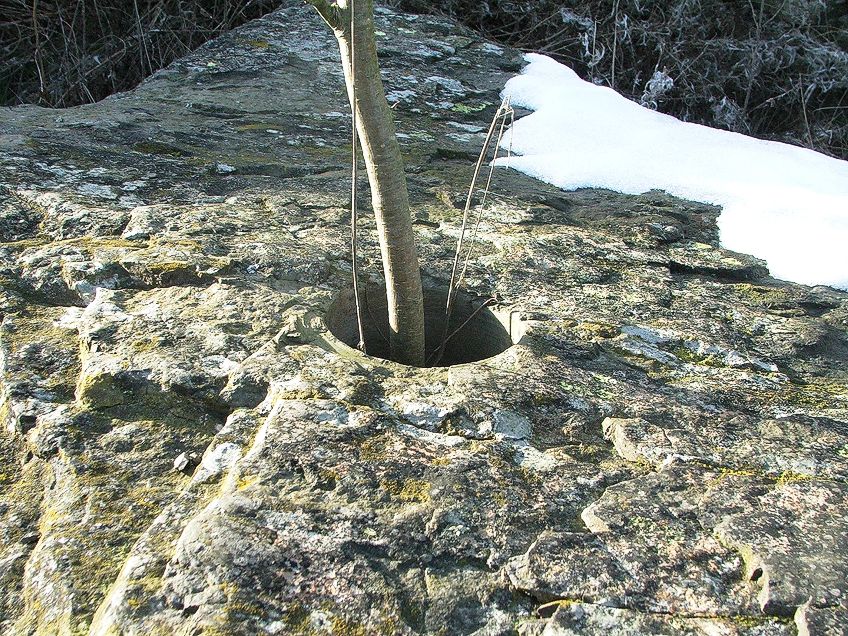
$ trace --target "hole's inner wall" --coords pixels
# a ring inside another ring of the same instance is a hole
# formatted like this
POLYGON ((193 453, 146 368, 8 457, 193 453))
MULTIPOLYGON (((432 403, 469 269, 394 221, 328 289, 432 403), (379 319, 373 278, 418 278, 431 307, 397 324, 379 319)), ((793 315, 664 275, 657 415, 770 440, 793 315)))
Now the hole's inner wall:
MULTIPOLYGON (((497 355, 519 340, 522 334, 517 324, 511 325, 511 314, 507 312, 495 312, 486 307, 474 314, 485 300, 460 291, 457 297, 452 313, 448 335, 461 328, 447 343, 444 354, 438 366, 446 366, 477 361, 497 355)), ((390 360, 388 314, 385 286, 369 285, 361 288, 364 328, 367 354, 390 360)), ((353 290, 348 289, 341 292, 328 311, 325 321, 331 333, 347 345, 356 348, 359 339, 353 290)), ((428 359, 439 348, 444 331, 445 306, 447 298, 447 288, 424 288, 425 338, 428 359)))

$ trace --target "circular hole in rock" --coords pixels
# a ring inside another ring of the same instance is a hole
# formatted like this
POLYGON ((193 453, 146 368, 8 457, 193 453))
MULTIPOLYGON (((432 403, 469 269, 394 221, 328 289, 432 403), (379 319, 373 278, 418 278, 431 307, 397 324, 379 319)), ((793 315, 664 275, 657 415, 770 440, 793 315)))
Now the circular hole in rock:
MULTIPOLYGON (((483 360, 499 354, 518 342, 526 329, 515 311, 491 309, 483 306, 486 300, 460 291, 455 302, 448 331, 450 336, 441 359, 436 366, 447 366, 483 360)), ((367 355, 391 360, 388 338, 389 332, 385 286, 370 285, 360 290, 367 355)), ((340 293, 331 305, 326 316, 327 327, 334 336, 350 347, 356 348, 359 340, 353 289, 346 289, 340 293)), ((425 340, 428 361, 432 360, 441 343, 444 332, 445 307, 448 289, 442 288, 424 288, 425 340)))

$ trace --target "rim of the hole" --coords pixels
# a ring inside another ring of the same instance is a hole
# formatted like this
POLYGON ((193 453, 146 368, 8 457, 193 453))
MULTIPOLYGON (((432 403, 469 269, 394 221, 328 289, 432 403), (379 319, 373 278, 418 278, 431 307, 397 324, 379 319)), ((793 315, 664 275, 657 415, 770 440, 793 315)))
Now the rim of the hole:
MULTIPOLYGON (((353 291, 351 287, 339 290, 325 312, 324 319, 327 334, 347 351, 355 352, 370 360, 396 364, 409 368, 445 368, 461 364, 471 364, 495 358, 520 342, 527 331, 527 324, 516 307, 499 302, 489 305, 492 299, 463 291, 459 292, 454 308, 449 333, 456 332, 448 341, 443 359, 437 364, 421 367, 406 365, 391 358, 388 346, 388 324, 385 285, 370 283, 361 287, 362 309, 366 334, 366 354, 355 347, 359 340, 353 291)), ((447 285, 429 285, 423 288, 425 309, 425 334, 428 359, 441 342, 444 326, 444 307, 447 296, 447 285)))

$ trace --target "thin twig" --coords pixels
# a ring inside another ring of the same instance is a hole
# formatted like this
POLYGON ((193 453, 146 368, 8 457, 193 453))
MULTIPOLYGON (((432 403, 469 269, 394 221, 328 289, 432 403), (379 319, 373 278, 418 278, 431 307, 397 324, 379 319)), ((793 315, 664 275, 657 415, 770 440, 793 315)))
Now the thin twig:
POLYGON ((367 354, 362 315, 362 309, 358 281, 359 277, 357 245, 358 240, 357 231, 358 220, 357 199, 358 168, 357 147, 358 136, 357 129, 358 120, 357 111, 356 63, 354 18, 355 18, 354 0, 350 0, 350 65, 351 87, 352 135, 352 167, 351 190, 351 249, 353 285, 359 340, 358 347, 362 352, 367 354))
POLYGON ((804 90, 802 77, 799 73, 799 90, 801 102, 801 108, 804 120, 809 146, 812 150, 814 146, 809 122, 807 114, 806 96, 804 90))
POLYGON ((451 315, 457 274, 462 252, 463 241, 467 228, 472 199, 476 184, 482 164, 487 154, 493 135, 497 120, 497 114, 492 121, 475 168, 465 205, 462 222, 450 279, 445 311, 445 322, 443 336, 439 349, 439 354, 435 364, 439 361, 444 351, 444 347, 446 343, 447 331, 451 315))
MULTIPOLYGON (((497 303, 497 299, 493 297, 488 299, 470 314, 464 322, 443 339, 445 344, 451 340, 456 335, 467 325, 471 322, 476 315, 486 307, 491 305, 497 303)), ((433 354, 430 359, 432 363, 428 361, 427 366, 434 366, 438 364, 443 356, 443 345, 438 349, 434 350, 433 354), (437 353, 439 357, 435 357, 437 353)))
POLYGON ((510 107, 510 98, 506 97, 502 103, 501 107, 496 115, 501 121, 493 158, 490 164, 487 180, 477 218, 471 237, 469 241, 469 246, 459 278, 458 276, 457 288, 461 287, 464 281, 465 276, 476 242, 477 235, 481 224, 489 194, 494 171, 508 115, 515 112, 510 107))
POLYGON ((447 342, 448 328, 450 322, 453 306, 461 279, 457 277, 459 263, 462 255, 464 238, 468 228, 468 222, 473 195, 482 165, 488 153, 498 120, 504 116, 505 106, 508 102, 508 97, 499 107, 494 116, 491 123, 477 162, 475 168, 465 205, 462 224, 458 241, 450 279, 446 303, 443 335, 434 364, 438 364, 443 354, 447 342))
POLYGON ((613 42, 611 66, 611 70, 610 87, 614 89, 615 87, 615 79, 616 61, 618 37, 618 22, 619 0, 615 0, 613 11, 613 42))
POLYGON ((44 101, 46 94, 46 83, 45 76, 41 54, 40 31, 38 23, 38 0, 33 0, 32 5, 32 21, 34 32, 35 43, 34 60, 38 74, 39 80, 40 100, 44 101))

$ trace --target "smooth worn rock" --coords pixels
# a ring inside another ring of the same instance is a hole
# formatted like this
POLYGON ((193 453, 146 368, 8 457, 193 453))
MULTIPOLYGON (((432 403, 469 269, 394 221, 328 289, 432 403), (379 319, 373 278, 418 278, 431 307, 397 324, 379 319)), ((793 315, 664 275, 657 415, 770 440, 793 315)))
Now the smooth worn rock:
POLYGON ((801 605, 796 612, 795 621, 799 636, 812 636, 816 634, 841 636, 848 632, 848 610, 843 606, 824 608, 816 608, 809 605, 801 605))
MULTIPOLYGON (((350 116, 334 36, 307 5, 290 0, 277 11, 204 45, 127 93, 67 111, 22 107, 0 110, 0 633, 13 635, 429 634, 526 635, 722 634, 727 635, 843 634, 848 580, 848 294, 773 280, 760 260, 719 247, 716 208, 653 192, 631 197, 599 190, 561 191, 509 170, 497 169, 465 280, 474 302, 494 298, 513 345, 492 358, 448 367, 413 369, 363 354, 345 345, 326 328, 335 297, 350 286, 348 176, 350 116)), ((383 75, 403 150, 425 285, 446 287, 473 167, 505 81, 522 66, 521 56, 441 18, 402 15, 381 7, 376 14, 383 75)), ((364 197, 360 229, 362 278, 378 284, 381 270, 375 227, 364 197)))

